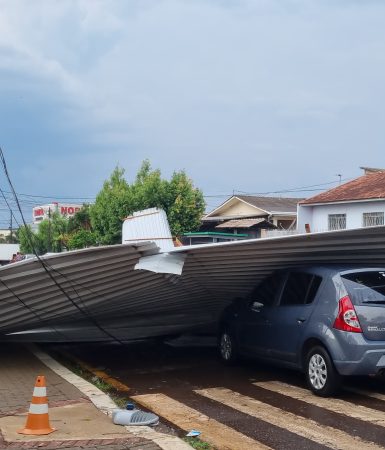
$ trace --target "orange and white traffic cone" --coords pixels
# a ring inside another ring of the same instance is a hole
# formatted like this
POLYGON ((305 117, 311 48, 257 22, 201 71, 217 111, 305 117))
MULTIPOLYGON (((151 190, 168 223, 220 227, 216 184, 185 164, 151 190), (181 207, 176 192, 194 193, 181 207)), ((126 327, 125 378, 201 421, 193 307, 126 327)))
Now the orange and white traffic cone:
POLYGON ((38 376, 36 380, 31 403, 30 406, 26 424, 24 428, 17 432, 21 434, 32 435, 44 435, 52 433, 55 429, 50 426, 48 412, 48 403, 46 391, 45 376, 38 376))

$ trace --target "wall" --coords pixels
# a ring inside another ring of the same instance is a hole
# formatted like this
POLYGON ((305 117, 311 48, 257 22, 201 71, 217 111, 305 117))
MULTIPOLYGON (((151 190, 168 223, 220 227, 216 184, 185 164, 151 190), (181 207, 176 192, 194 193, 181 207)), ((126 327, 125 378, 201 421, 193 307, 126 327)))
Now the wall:
POLYGON ((3 263, 8 263, 12 258, 13 254, 15 254, 20 251, 20 249, 19 244, 0 244, 0 264, 3 263))
POLYGON ((251 206, 243 202, 238 200, 234 200, 234 201, 219 210, 214 216, 241 216, 256 215, 260 214, 262 215, 266 215, 266 212, 263 211, 256 207, 251 206))
POLYGON ((305 232, 305 224, 309 223, 311 232, 324 231, 328 231, 328 214, 346 214, 346 228, 349 229, 362 227, 362 214, 365 212, 385 212, 385 200, 380 200, 378 201, 372 201, 348 203, 308 206, 298 205, 298 231, 305 232))
POLYGON ((287 229, 292 226, 294 221, 294 228, 296 225, 296 215, 290 216, 273 215, 273 216, 269 218, 270 221, 280 229, 287 229))

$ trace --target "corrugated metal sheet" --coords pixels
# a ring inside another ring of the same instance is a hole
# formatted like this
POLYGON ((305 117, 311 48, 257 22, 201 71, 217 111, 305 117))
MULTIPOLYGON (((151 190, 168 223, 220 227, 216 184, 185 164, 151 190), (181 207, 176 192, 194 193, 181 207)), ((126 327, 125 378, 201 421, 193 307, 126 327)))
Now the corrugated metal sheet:
POLYGON ((234 297, 245 295, 258 283, 261 278, 276 269, 295 265, 328 263, 372 265, 385 267, 385 227, 372 228, 232 242, 177 248, 171 254, 185 253, 186 257, 182 275, 153 273, 146 270, 133 270, 141 257, 157 253, 155 244, 147 243, 96 248, 61 254, 45 258, 51 273, 70 299, 51 280, 38 261, 28 261, 0 268, 0 333, 8 334, 9 339, 62 341, 71 340, 110 340, 112 336, 121 340, 177 333, 203 327, 214 327, 215 321, 223 307, 234 297))
POLYGON ((145 210, 136 212, 131 216, 126 218, 123 223, 122 232, 122 243, 132 243, 144 241, 153 241, 161 250, 166 252, 172 250, 174 247, 172 236, 168 222, 166 213, 162 210, 157 208, 150 208, 145 210))
POLYGON ((371 228, 289 236, 231 242, 206 246, 190 247, 183 274, 196 274, 207 288, 223 298, 227 299, 248 293, 259 281, 263 277, 276 269, 307 264, 357 264, 385 266, 385 226, 371 228))

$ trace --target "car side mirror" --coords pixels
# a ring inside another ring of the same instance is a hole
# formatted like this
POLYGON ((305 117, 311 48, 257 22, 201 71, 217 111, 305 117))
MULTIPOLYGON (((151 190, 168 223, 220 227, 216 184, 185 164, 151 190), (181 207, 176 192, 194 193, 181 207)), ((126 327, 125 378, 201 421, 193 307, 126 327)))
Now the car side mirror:
POLYGON ((251 310, 257 312, 258 312, 263 308, 264 304, 257 301, 253 301, 255 302, 252 302, 251 306, 251 310))

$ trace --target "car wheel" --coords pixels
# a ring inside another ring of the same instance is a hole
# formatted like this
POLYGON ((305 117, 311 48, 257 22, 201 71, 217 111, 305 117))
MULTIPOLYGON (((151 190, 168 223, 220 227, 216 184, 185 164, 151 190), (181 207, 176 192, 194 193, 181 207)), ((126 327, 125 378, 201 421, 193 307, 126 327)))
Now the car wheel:
POLYGON ((224 329, 220 334, 219 341, 219 350, 220 356, 222 360, 225 364, 230 365, 235 364, 238 359, 238 355, 236 343, 234 338, 232 334, 228 329, 224 329))
POLYGON ((313 347, 308 353, 306 360, 306 372, 307 384, 312 392, 319 396, 326 397, 330 396, 337 392, 341 383, 341 377, 336 370, 327 350, 320 346, 313 347))

